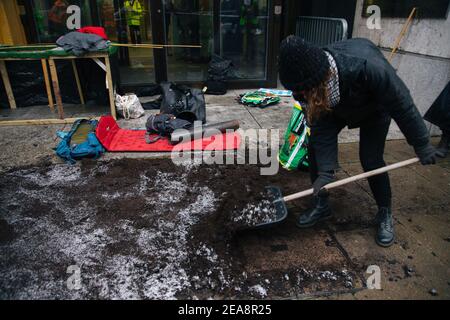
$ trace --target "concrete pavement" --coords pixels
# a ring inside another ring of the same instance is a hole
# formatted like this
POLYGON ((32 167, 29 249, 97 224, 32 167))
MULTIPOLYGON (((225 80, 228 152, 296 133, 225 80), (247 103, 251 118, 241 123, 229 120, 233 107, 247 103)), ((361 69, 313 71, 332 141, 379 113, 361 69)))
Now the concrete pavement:
MULTIPOLYGON (((362 281, 370 275, 361 274, 360 290, 345 293, 330 291, 325 298, 340 299, 450 299, 450 158, 440 161, 437 165, 424 167, 418 164, 392 172, 393 206, 396 225, 397 237, 395 244, 390 248, 380 248, 374 242, 374 227, 372 221, 376 211, 376 206, 366 181, 359 181, 344 191, 354 193, 358 198, 350 203, 332 203, 337 216, 324 226, 325 230, 331 230, 335 238, 339 258, 364 270, 370 265, 378 265, 381 271, 381 290, 368 290, 362 281), (433 288, 438 295, 430 294, 433 288)), ((16 166, 31 165, 38 165, 41 161, 60 162, 52 149, 57 143, 54 132, 65 128, 60 125, 0 127, 0 172, 16 166)), ((291 112, 292 100, 284 98, 280 104, 263 109, 248 108, 233 102, 236 97, 241 91, 231 91, 227 96, 207 96, 207 112, 208 122, 224 121, 231 119, 240 119, 242 129, 253 129, 257 128, 280 129, 281 138, 291 112)), ((340 151, 339 156, 342 169, 338 174, 342 178, 362 172, 358 157, 358 144, 350 141, 356 141, 359 130, 346 130, 340 137, 340 151)), ((414 153, 404 140, 392 140, 387 143, 385 155, 386 162, 392 163, 414 157, 414 153)), ((14 114, 8 111, 9 116, 2 119, 46 117, 46 107, 21 108, 14 114)), ((102 109, 74 106, 68 106, 65 111, 68 117, 76 116, 97 115, 107 111, 102 109)), ((102 160, 107 160, 119 157, 162 157, 166 154, 126 153, 105 154, 102 160)), ((121 126, 131 128, 143 128, 146 117, 134 120, 119 120, 121 126)), ((320 233, 313 237, 309 241, 323 242, 327 236, 322 237, 320 233)), ((292 298, 316 298, 317 294, 313 293, 292 298)))

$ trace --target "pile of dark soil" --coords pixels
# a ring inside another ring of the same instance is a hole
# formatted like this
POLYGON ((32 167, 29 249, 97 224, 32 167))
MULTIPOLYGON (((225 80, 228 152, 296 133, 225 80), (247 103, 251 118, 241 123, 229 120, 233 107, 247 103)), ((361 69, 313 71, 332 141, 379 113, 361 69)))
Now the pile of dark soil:
MULTIPOLYGON (((293 297, 300 294, 353 288, 360 285, 357 274, 361 270, 352 270, 351 262, 343 256, 338 247, 325 244, 330 235, 322 229, 299 231, 291 220, 271 230, 236 232, 236 212, 245 212, 251 203, 259 203, 264 197, 264 186, 279 185, 285 194, 309 188, 309 179, 306 173, 281 171, 275 176, 261 176, 259 167, 250 165, 176 166, 169 160, 136 160, 124 159, 106 163, 86 161, 78 165, 45 165, 38 167, 16 168, 0 176, 0 298, 59 298, 142 299, 204 298, 293 297), (81 287, 76 289, 68 285, 74 278, 68 266, 80 267, 81 287)), ((306 208, 308 200, 293 202, 294 211, 306 208)))

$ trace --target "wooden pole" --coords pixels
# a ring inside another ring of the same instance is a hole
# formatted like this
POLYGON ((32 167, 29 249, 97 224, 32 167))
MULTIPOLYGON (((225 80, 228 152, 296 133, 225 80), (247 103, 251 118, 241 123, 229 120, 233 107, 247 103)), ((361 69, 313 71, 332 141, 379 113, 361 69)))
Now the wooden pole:
POLYGON ((82 89, 80 80, 79 75, 78 73, 75 59, 72 59, 71 61, 73 70, 75 77, 77 87, 80 99, 82 105, 85 105, 85 102, 82 89))
POLYGON ((51 112, 55 112, 53 98, 51 87, 48 70, 47 63, 46 59, 41 59, 41 63, 43 71, 45 85, 48 99, 49 105, 51 112))
MULTIPOLYGON (((353 182, 383 173, 399 168, 407 166, 414 163, 419 162, 419 158, 413 158, 408 160, 407 160, 390 165, 370 171, 366 172, 350 177, 333 182, 324 186, 323 189, 328 190, 353 182)), ((285 202, 301 198, 313 194, 314 190, 312 188, 307 190, 286 196, 283 199, 285 202)))
POLYGON ((106 80, 107 78, 109 97, 111 114, 114 119, 117 120, 117 117, 115 103, 114 90, 112 77, 111 70, 109 55, 105 56, 106 76, 106 80))
POLYGON ((16 109, 16 103, 14 97, 13 92, 8 74, 6 67, 5 61, 4 60, 0 60, 0 71, 5 88, 7 95, 9 103, 11 109, 16 109))
POLYGON ((172 45, 152 44, 132 44, 112 43, 111 46, 122 47, 129 47, 142 48, 146 48, 161 49, 169 47, 192 48, 200 48, 203 46, 199 45, 172 45))
POLYGON ((159 46, 171 48, 173 47, 174 48, 202 48, 202 46, 200 45, 158 45, 160 44, 156 45, 159 46))
POLYGON ((51 48, 56 48, 56 45, 54 44, 33 44, 33 45, 15 46, 10 46, 0 47, 0 51, 3 50, 21 49, 24 49, 34 47, 38 47, 43 49, 46 48, 50 49, 51 48))
POLYGON ((64 115, 63 106, 60 90, 57 72, 54 59, 50 58, 49 61, 50 72, 52 81, 53 88, 56 100, 57 107, 58 113, 60 119, 64 119, 64 115))
POLYGON ((402 39, 406 33, 412 21, 412 19, 415 13, 417 8, 415 7, 414 7, 411 12, 409 16, 400 33, 397 38, 394 46, 392 50, 388 59, 389 62, 391 62, 399 46, 402 39))
POLYGON ((118 47, 138 48, 142 48, 157 49, 162 49, 165 47, 161 46, 150 45, 145 45, 127 44, 111 44, 111 46, 118 47))
MULTIPOLYGON (((71 124, 80 118, 66 118, 64 119, 40 119, 18 120, 14 120, 0 121, 0 126, 17 126, 38 125, 48 125, 67 124, 71 124)), ((90 119, 94 119, 98 120, 100 118, 98 117, 89 117, 90 119)))

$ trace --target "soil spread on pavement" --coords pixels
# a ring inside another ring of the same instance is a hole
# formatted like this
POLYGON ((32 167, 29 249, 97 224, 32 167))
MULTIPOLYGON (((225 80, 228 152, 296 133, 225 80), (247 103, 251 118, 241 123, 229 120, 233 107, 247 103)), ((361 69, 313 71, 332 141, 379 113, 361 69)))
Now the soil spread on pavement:
MULTIPOLYGON (((309 199, 289 203, 290 214, 288 220, 272 229, 236 231, 238 212, 248 213, 264 199, 264 186, 279 185, 285 194, 310 188, 308 173, 282 170, 275 176, 262 176, 257 165, 175 165, 169 159, 151 160, 122 159, 108 162, 84 161, 74 166, 63 164, 42 164, 38 166, 15 168, 0 175, 0 299, 26 299, 85 298, 158 299, 255 298, 296 297, 300 295, 360 288, 363 266, 354 266, 333 238, 333 230, 323 224, 304 231, 295 227, 295 216, 309 205, 309 199)), ((354 201, 348 205, 360 205, 360 199, 342 191, 336 195, 338 201, 354 201)), ((357 224, 370 224, 370 218, 363 222, 359 211, 357 224)), ((351 218, 347 217, 346 226, 351 226, 351 218)), ((267 215, 271 214, 270 206, 267 215)))

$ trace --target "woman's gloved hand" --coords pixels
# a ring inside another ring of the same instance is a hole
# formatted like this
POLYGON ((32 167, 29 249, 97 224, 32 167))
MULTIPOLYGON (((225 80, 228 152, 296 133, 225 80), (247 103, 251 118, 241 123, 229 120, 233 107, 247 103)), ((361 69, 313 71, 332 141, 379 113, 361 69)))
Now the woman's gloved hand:
POLYGON ((321 190, 324 186, 334 181, 335 177, 334 172, 330 171, 326 171, 328 172, 319 172, 317 177, 313 184, 314 193, 314 196, 319 196, 326 195, 328 191, 324 190, 321 190))
POLYGON ((436 150, 430 143, 426 144, 426 145, 418 147, 414 147, 415 152, 420 160, 420 161, 422 165, 426 165, 435 164, 436 162, 436 150))

